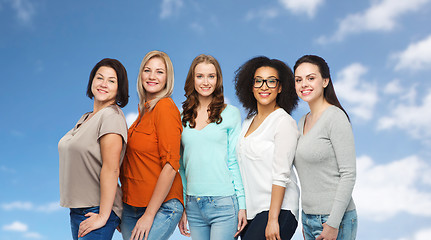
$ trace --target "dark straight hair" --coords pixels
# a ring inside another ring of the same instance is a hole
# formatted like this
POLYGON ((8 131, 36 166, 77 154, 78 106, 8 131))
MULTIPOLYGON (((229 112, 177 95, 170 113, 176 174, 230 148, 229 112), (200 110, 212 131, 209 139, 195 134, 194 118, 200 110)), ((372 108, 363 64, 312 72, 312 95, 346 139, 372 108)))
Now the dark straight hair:
POLYGON ((304 63, 308 63, 316 65, 319 69, 320 73, 323 79, 324 78, 329 79, 328 84, 324 90, 324 97, 327 102, 338 107, 339 108, 345 113, 349 121, 350 121, 350 119, 347 113, 341 105, 336 95, 334 87, 331 79, 329 66, 328 65, 326 61, 322 58, 318 56, 314 55, 305 55, 303 56, 297 60, 294 66, 294 72, 300 64, 304 63))
POLYGON ((87 89, 86 95, 92 100, 94 96, 91 90, 92 84, 94 78, 96 73, 100 67, 105 66, 114 69, 117 75, 117 80, 118 86, 116 98, 116 104, 121 108, 126 106, 128 102, 129 95, 128 94, 128 81, 127 72, 124 66, 116 59, 104 58, 95 65, 90 74, 87 89))

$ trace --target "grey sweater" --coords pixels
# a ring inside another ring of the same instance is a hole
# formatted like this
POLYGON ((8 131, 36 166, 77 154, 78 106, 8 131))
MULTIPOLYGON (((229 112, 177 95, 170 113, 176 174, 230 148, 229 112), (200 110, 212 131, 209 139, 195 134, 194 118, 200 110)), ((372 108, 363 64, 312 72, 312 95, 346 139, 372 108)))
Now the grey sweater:
POLYGON ((335 106, 330 106, 325 110, 312 128, 304 136, 303 132, 305 116, 301 118, 298 125, 300 133, 294 163, 297 170, 301 186, 302 205, 303 211, 307 214, 329 215, 327 223, 330 226, 338 229, 343 216, 346 211, 355 209, 355 205, 351 195, 354 187, 356 176, 356 159, 354 143, 354 139, 350 123, 342 110, 335 106))

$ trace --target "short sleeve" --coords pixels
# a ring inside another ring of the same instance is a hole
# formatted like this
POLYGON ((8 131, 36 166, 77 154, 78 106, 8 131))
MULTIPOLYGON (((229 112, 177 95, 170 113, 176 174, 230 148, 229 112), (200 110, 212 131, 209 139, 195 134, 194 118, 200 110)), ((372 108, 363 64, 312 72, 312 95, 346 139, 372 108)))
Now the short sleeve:
POLYGON ((127 141, 127 123, 121 109, 115 106, 115 108, 113 107, 109 107, 103 114, 103 115, 100 120, 100 126, 98 134, 98 140, 103 136, 107 134, 113 133, 118 134, 122 137, 124 142, 126 143, 127 141))

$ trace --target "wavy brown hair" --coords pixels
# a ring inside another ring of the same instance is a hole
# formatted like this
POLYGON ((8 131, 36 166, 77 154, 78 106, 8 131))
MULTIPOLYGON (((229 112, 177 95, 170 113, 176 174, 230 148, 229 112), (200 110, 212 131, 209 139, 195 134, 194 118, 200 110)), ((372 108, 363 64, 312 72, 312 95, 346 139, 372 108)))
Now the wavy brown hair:
POLYGON ((217 80, 215 89, 212 95, 213 97, 211 102, 208 107, 207 111, 209 112, 209 121, 210 123, 214 122, 218 124, 222 122, 221 114, 225 106, 224 102, 223 87, 223 80, 221 68, 217 60, 213 56, 209 55, 201 54, 193 60, 189 69, 184 88, 186 100, 182 104, 183 111, 182 114, 182 123, 185 128, 188 122, 191 128, 194 128, 196 126, 197 108, 199 105, 199 95, 195 89, 195 81, 194 83, 195 75, 195 69, 198 64, 203 63, 212 64, 216 68, 217 80))

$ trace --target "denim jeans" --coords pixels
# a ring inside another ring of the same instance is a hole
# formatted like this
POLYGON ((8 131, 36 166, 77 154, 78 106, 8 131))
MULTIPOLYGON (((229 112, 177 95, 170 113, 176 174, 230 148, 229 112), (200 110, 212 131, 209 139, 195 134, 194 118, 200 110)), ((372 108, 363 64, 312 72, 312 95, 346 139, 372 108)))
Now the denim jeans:
MULTIPOLYGON (((329 215, 318 215, 306 214, 302 211, 302 220, 305 238, 305 240, 315 240, 316 237, 320 235, 323 229, 322 224, 328 220, 329 215)), ((340 224, 338 233, 337 240, 356 240, 357 225, 358 226, 356 209, 345 212, 345 213, 340 224)))
MULTIPOLYGON (((181 202, 177 199, 171 199, 161 205, 159 209, 154 218, 152 226, 148 235, 148 240, 167 240, 173 233, 176 227, 182 216, 184 208, 181 202)), ((121 224, 120 226, 122 235, 124 240, 129 240, 131 236, 132 231, 140 217, 145 213, 146 207, 135 207, 127 204, 123 202, 123 211, 121 224)))
POLYGON ((238 219, 238 213, 239 209, 237 199, 235 195, 231 196, 189 196, 188 194, 186 202, 186 213, 192 239, 197 240, 223 240, 234 239, 234 236, 237 231, 238 219))
POLYGON ((116 228, 120 223, 120 219, 112 210, 108 220, 105 225, 101 228, 92 231, 83 237, 78 238, 78 232, 80 223, 88 218, 84 216, 84 215, 90 212, 99 213, 99 207, 77 208, 70 208, 70 217, 72 236, 74 240, 103 240, 112 239, 114 232, 116 228))

